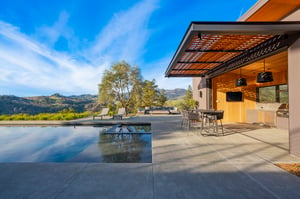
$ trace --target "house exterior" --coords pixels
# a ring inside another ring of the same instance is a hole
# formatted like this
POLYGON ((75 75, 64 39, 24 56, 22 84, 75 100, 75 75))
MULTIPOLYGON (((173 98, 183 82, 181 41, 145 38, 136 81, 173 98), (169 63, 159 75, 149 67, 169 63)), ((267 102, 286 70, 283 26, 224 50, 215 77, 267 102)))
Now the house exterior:
POLYGON ((299 101, 300 97, 299 87, 300 83, 300 0, 260 0, 254 5, 236 22, 192 22, 181 42, 166 72, 166 77, 193 77, 193 98, 199 102, 199 109, 209 109, 224 110, 224 122, 232 122, 265 123, 280 128, 289 129, 290 153, 300 157, 300 105, 299 101))

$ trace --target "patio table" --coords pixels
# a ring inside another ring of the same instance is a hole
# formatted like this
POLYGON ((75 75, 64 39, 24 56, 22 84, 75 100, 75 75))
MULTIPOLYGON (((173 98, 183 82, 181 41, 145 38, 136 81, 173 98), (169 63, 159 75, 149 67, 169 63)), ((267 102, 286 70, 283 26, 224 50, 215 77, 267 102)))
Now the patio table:
MULTIPOLYGON (((204 109, 197 109, 196 112, 200 113, 200 117, 202 122, 201 125, 201 129, 200 131, 202 135, 202 131, 206 129, 206 130, 208 133, 210 129, 212 129, 214 134, 218 134, 218 129, 219 129, 217 120, 219 119, 218 116, 220 114, 223 114, 223 110, 218 110, 208 109, 210 110, 204 109), (207 124, 208 122, 208 126, 207 124)), ((221 120, 223 117, 223 115, 222 116, 221 120)), ((222 131, 223 133, 223 128, 222 131)))

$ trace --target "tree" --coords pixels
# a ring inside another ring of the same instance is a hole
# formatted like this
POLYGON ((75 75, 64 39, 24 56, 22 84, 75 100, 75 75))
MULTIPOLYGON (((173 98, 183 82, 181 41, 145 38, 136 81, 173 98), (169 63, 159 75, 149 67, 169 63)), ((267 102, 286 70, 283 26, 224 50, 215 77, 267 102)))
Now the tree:
POLYGON ((165 95, 165 91, 166 90, 162 89, 158 97, 158 105, 160 106, 164 106, 165 102, 167 101, 167 97, 165 95))
POLYGON ((165 97, 165 92, 162 88, 161 92, 158 88, 158 85, 155 84, 155 79, 151 80, 153 81, 146 80, 143 82, 142 93, 142 106, 148 107, 155 106, 163 106, 167 100, 166 95, 165 97))
POLYGON ((119 101, 125 109, 127 114, 129 110, 128 110, 131 104, 135 103, 136 97, 135 95, 140 92, 141 88, 142 77, 140 73, 140 69, 137 67, 133 67, 124 61, 121 61, 111 66, 110 70, 105 70, 101 83, 99 85, 99 96, 98 101, 105 104, 112 102, 119 101))
POLYGON ((142 99, 142 105, 146 107, 152 107, 150 106, 156 105, 156 103, 158 99, 159 94, 158 87, 155 83, 155 79, 151 80, 153 81, 146 80, 143 82, 142 93, 143 94, 142 99))
POLYGON ((182 102, 180 103, 179 108, 182 110, 186 110, 193 109, 195 107, 196 103, 197 102, 193 99, 192 88, 189 84, 188 89, 185 96, 184 97, 182 102))

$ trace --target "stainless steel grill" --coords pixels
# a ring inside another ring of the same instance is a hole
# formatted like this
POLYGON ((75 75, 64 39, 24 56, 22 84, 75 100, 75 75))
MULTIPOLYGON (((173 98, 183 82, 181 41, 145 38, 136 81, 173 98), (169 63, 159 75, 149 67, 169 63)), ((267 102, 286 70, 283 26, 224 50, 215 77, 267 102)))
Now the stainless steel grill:
POLYGON ((281 104, 278 109, 276 113, 277 117, 283 117, 288 118, 289 116, 289 109, 288 104, 281 104))

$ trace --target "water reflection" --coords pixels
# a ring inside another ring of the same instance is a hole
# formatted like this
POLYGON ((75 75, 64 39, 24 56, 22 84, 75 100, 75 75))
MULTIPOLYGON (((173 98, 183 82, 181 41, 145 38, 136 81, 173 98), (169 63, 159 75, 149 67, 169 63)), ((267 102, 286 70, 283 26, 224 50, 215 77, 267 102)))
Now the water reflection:
POLYGON ((97 143, 97 132, 95 128, 89 127, 82 127, 78 128, 68 127, 41 127, 0 127, 0 162, 64 162, 75 157, 91 145, 97 143))
POLYGON ((115 125, 111 128, 106 131, 105 133, 150 133, 151 131, 151 125, 133 125, 127 126, 129 125, 116 124, 118 125, 115 125))
MULTIPOLYGON (((34 126, 36 127, 0 127, 0 162, 152 162, 151 141, 151 134, 136 133, 130 134, 104 134, 103 131, 107 129, 103 127, 93 127, 89 126, 85 127, 44 127, 34 126)), ((151 128, 144 126, 141 127, 137 126, 130 131, 141 132, 149 132, 151 128)))
POLYGON ((152 162, 151 153, 151 134, 131 134, 125 133, 127 134, 117 133, 111 134, 99 133, 99 139, 98 146, 102 153, 103 162, 120 163, 129 162, 127 163, 138 162, 152 162))

